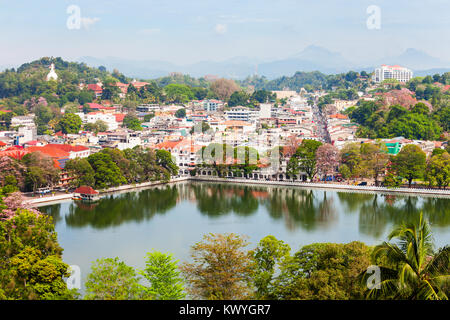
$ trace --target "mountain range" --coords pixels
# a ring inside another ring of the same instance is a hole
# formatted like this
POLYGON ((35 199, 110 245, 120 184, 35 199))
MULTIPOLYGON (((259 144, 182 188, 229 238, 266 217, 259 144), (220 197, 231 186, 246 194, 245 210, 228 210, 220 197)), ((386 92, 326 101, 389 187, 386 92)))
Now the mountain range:
POLYGON ((222 61, 203 61, 192 64, 180 65, 165 61, 153 60, 135 60, 113 57, 106 57, 102 58, 89 56, 80 57, 77 62, 83 62, 93 67, 103 66, 110 70, 117 69, 128 76, 144 79, 156 78, 166 76, 172 72, 179 72, 196 77, 202 77, 209 74, 230 78, 241 79, 256 73, 271 79, 283 76, 290 76, 299 71, 319 71, 323 73, 330 74, 346 72, 350 70, 371 72, 376 67, 382 64, 392 65, 397 64, 413 69, 415 77, 438 73, 450 72, 450 62, 439 59, 417 49, 409 48, 397 56, 392 56, 368 63, 358 64, 347 60, 338 52, 334 52, 319 46, 310 45, 297 54, 279 60, 265 61, 249 57, 236 57, 222 61))

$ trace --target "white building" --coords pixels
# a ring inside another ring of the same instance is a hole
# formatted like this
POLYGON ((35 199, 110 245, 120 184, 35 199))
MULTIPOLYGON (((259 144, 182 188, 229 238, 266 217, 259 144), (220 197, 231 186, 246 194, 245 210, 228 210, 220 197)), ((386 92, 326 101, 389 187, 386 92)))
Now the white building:
POLYGON ((119 125, 114 114, 111 114, 99 112, 91 112, 86 114, 82 113, 76 113, 82 119, 83 123, 94 123, 99 120, 100 120, 106 123, 108 127, 108 131, 111 131, 116 129, 120 126, 119 125))
POLYGON ((373 81, 378 83, 382 82, 387 79, 395 79, 399 81, 404 83, 409 81, 413 76, 413 72, 410 69, 396 65, 393 66, 383 65, 379 68, 376 68, 373 77, 373 81))
POLYGON ((231 108, 231 110, 226 112, 226 114, 227 120, 248 121, 253 121, 259 117, 259 111, 255 111, 248 109, 250 108, 242 107, 238 107, 240 106, 231 108))

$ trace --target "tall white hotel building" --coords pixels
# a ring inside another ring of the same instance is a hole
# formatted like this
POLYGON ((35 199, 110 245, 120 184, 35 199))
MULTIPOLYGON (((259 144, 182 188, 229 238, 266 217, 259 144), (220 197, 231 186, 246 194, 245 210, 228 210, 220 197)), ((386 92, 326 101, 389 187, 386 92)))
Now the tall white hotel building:
POLYGON ((399 81, 400 82, 407 82, 412 78, 413 74, 413 73, 410 69, 396 65, 393 66, 383 65, 379 68, 376 68, 373 77, 372 76, 373 81, 378 83, 384 81, 382 80, 391 79, 395 79, 399 81))

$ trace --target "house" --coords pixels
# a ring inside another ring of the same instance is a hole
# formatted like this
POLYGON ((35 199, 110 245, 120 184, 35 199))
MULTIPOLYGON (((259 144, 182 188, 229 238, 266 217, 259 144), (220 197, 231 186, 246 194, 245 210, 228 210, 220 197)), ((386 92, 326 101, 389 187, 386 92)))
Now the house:
POLYGON ((94 201, 99 199, 99 192, 93 189, 92 187, 88 186, 81 186, 74 190, 75 197, 80 199, 81 200, 94 201))
POLYGON ((98 98, 102 96, 102 94, 103 90, 101 85, 97 84, 88 84, 87 87, 88 90, 92 90, 95 94, 95 97, 98 98))

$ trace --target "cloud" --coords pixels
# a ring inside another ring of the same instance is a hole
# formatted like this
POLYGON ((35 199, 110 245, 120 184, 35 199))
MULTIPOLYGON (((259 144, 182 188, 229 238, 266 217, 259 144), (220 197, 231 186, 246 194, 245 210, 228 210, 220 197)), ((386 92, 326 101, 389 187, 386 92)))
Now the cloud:
POLYGON ((81 20, 81 24, 85 29, 89 29, 89 27, 93 25, 99 21, 100 21, 100 18, 96 17, 92 18, 88 17, 82 17, 81 20))
POLYGON ((158 28, 146 28, 148 29, 143 29, 139 30, 140 35, 141 34, 148 35, 153 35, 158 34, 162 31, 158 28))
POLYGON ((225 34, 227 31, 227 26, 224 24, 216 24, 215 28, 214 26, 214 31, 218 34, 225 34))

